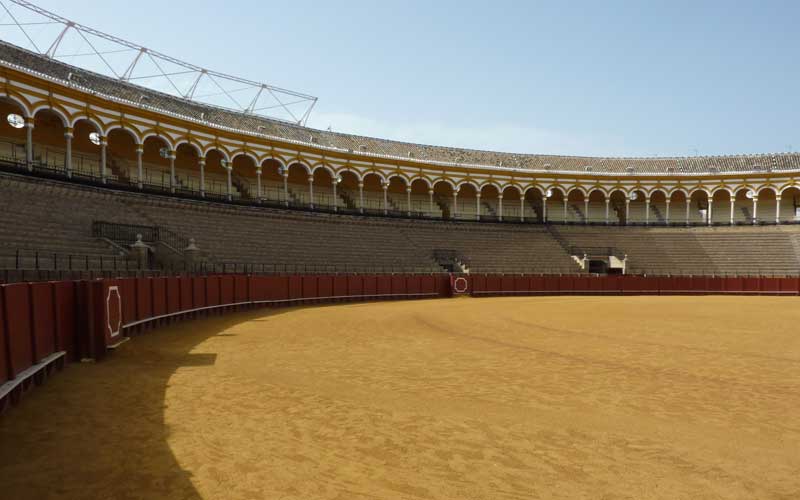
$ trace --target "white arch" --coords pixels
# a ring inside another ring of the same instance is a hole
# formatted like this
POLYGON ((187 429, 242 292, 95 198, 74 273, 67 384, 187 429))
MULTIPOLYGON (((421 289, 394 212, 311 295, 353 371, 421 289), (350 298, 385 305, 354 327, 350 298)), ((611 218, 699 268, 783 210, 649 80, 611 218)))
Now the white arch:
POLYGON ((25 118, 30 118, 32 115, 28 106, 25 102, 15 96, 9 94, 4 92, 0 91, 0 98, 4 98, 10 101, 15 104, 20 108, 22 112, 22 116, 25 118))
POLYGON ((42 104, 35 107, 31 112, 31 117, 35 117, 38 112, 45 110, 50 111, 57 115, 61 120, 62 124, 65 128, 69 126, 70 121, 66 114, 57 108, 51 106, 47 104, 42 104))
POLYGON ((238 157, 243 156, 252 160, 252 167, 257 169, 260 165, 260 163, 256 157, 250 153, 245 151, 240 150, 232 154, 231 163, 233 163, 238 157))
POLYGON ((138 135, 135 131, 131 129, 118 124, 116 124, 109 128, 104 133, 105 137, 109 137, 112 132, 116 130, 120 130, 126 133, 131 136, 133 140, 135 145, 139 146, 143 144, 140 140, 138 135))
POLYGON ((95 131, 102 135, 103 133, 103 128, 101 124, 97 122, 94 118, 87 115, 81 115, 74 117, 69 126, 74 129, 78 122, 85 121, 91 124, 95 129, 95 131))
POLYGON ((171 140, 167 137, 162 136, 155 132, 150 132, 143 136, 141 144, 144 145, 148 139, 152 138, 156 138, 162 140, 171 151, 176 150, 171 140))
POLYGON ((189 147, 194 150, 199 158, 203 157, 202 148, 198 145, 186 139, 183 139, 175 144, 175 151, 177 151, 181 146, 185 145, 189 147))

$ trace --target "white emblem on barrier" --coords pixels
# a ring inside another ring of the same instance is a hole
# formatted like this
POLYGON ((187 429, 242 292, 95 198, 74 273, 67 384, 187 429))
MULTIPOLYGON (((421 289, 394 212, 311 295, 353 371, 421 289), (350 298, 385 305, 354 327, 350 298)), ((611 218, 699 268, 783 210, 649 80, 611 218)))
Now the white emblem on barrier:
POLYGON ((109 286, 106 299, 106 310, 107 326, 110 337, 113 338, 120 334, 122 323, 121 298, 118 286, 109 286))
POLYGON ((453 285, 454 291, 457 293, 466 293, 468 289, 468 282, 466 278, 462 277, 459 277, 454 280, 453 285))

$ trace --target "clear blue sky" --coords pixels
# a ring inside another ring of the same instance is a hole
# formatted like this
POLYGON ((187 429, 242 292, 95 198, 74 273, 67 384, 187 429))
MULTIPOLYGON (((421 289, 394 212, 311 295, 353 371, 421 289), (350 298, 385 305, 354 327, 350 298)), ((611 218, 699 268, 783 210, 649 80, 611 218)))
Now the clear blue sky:
POLYGON ((39 5, 80 22, 196 64, 316 95, 321 99, 309 123, 316 127, 410 141, 516 152, 629 156, 758 153, 800 149, 800 67, 798 63, 800 2, 690 1, 649 2, 383 1, 276 2, 269 0, 179 0, 91 1, 35 0, 39 5))

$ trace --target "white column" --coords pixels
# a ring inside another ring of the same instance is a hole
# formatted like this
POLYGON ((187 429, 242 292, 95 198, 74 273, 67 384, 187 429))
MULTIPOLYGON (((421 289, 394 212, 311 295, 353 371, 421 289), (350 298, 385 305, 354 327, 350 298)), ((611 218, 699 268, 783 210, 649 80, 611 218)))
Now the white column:
POLYGON ((137 184, 139 189, 143 189, 143 167, 142 163, 143 149, 143 145, 137 145, 136 151, 137 159, 137 184))
POLYGON ((175 187, 176 183, 175 178, 175 151, 170 151, 168 159, 169 159, 170 169, 170 183, 169 181, 170 188, 170 192, 173 193, 175 192, 175 187))
POLYGON ((313 187, 314 179, 312 175, 309 175, 308 179, 309 191, 309 208, 313 210, 315 205, 314 198, 314 192, 313 187))
POLYGON ((563 222, 566 223, 568 219, 568 198, 566 194, 564 195, 563 204, 563 222))
POLYGON ((228 165, 226 168, 227 174, 227 186, 226 197, 228 201, 232 201, 232 165, 228 165))
POLYGON ((525 197, 524 192, 522 195, 521 193, 520 204, 520 221, 524 223, 525 217, 524 213, 525 205, 525 197))
POLYGON ((666 225, 669 225, 670 221, 670 210, 671 200, 672 199, 668 198, 665 200, 666 206, 666 210, 665 221, 666 225))
POLYGON ((542 205, 543 209, 542 218, 544 223, 547 223, 548 219, 547 202, 548 198, 547 197, 543 197, 542 199, 543 201, 542 205))
POLYGON ((289 205, 288 182, 288 169, 283 172, 283 176, 284 204, 287 208, 289 205))
POLYGON ((457 201, 458 191, 454 190, 453 193, 453 205, 451 213, 451 219, 455 219, 457 216, 457 207, 458 209, 457 201))
POLYGON ((71 128, 67 128, 64 135, 66 144, 65 166, 67 177, 72 178, 72 145, 73 133, 71 128))
POLYGON ((587 225, 589 221, 588 219, 589 211, 589 199, 587 195, 584 200, 584 224, 587 225))
POLYGON ((262 198, 262 169, 260 166, 256 168, 257 180, 257 199, 260 203, 261 202, 262 198))
POLYGON ((610 200, 607 196, 605 199, 605 223, 606 225, 610 224, 610 200))
POLYGON ((434 190, 430 188, 428 192, 429 196, 429 210, 430 214, 434 214, 434 198, 433 200, 434 190))
POLYGON ((201 197, 205 197, 205 169, 206 161, 205 157, 199 157, 198 161, 199 165, 200 173, 200 183, 199 188, 201 197))
POLYGON ((101 181, 104 185, 107 181, 107 172, 106 168, 107 162, 107 137, 102 136, 104 137, 100 137, 100 169, 101 181))
POLYGON ((645 224, 649 226, 650 214, 650 199, 648 196, 645 201, 646 207, 646 213, 645 224))
POLYGON ((625 220, 625 225, 629 225, 630 221, 629 222, 630 214, 630 199, 626 197, 625 203, 626 201, 625 220))
POLYGON ((338 184, 337 179, 335 176, 332 182, 333 200, 333 208, 334 212, 338 212, 338 194, 337 192, 338 188, 338 184))
POLYGON ((25 126, 26 128, 26 164, 29 171, 33 171, 33 140, 32 133, 34 126, 34 118, 26 118, 25 126))
POLYGON ((753 224, 757 224, 758 220, 757 209, 758 211, 758 197, 754 195, 753 200, 753 224))
POLYGON ((735 196, 731 196, 730 201, 730 224, 732 227, 735 223, 735 196))
POLYGON ((503 195, 502 193, 498 195, 499 215, 499 221, 503 221, 503 195))
POLYGON ((776 211, 775 218, 776 224, 780 224, 780 214, 781 196, 779 195, 777 196, 776 197, 776 211))
POLYGON ((412 191, 411 187, 407 187, 406 190, 407 200, 407 216, 410 217, 411 215, 411 195, 412 191))
POLYGON ((359 192, 359 212, 363 214, 364 212, 364 204, 363 189, 364 185, 362 181, 361 180, 358 184, 359 192))
POLYGON ((710 196, 708 199, 707 218, 707 225, 711 227, 713 220, 713 200, 710 196))
POLYGON ((686 220, 685 222, 688 227, 690 224, 690 218, 691 202, 691 198, 687 198, 686 201, 686 212, 685 216, 686 220))
POLYGON ((388 215, 388 183, 384 183, 382 186, 383 192, 383 213, 384 215, 388 215))
POLYGON ((479 191, 476 195, 476 220, 480 222, 481 206, 480 204, 481 200, 481 194, 479 191))

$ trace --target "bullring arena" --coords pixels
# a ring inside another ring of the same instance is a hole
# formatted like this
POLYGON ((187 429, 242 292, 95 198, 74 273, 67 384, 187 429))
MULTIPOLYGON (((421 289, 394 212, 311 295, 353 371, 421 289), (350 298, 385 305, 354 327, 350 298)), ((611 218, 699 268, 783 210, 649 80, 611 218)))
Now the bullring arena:
POLYGON ((630 158, 516 154, 407 143, 311 128, 305 125, 315 97, 197 67, 59 17, 21 0, 0 0, 22 33, 36 14, 60 28, 42 51, 4 33, 0 46, 0 378, 0 498, 365 499, 800 499, 800 342, 796 333, 800 311, 800 154, 630 158), (134 54, 121 70, 80 67, 58 57, 71 35, 95 42, 117 44, 134 54), (136 84, 137 69, 147 60, 177 65, 193 86, 179 91, 136 84), (253 87, 250 105, 238 108, 201 100, 199 89, 209 81, 253 87), (262 115, 259 98, 278 95, 310 106, 288 118, 262 115))

